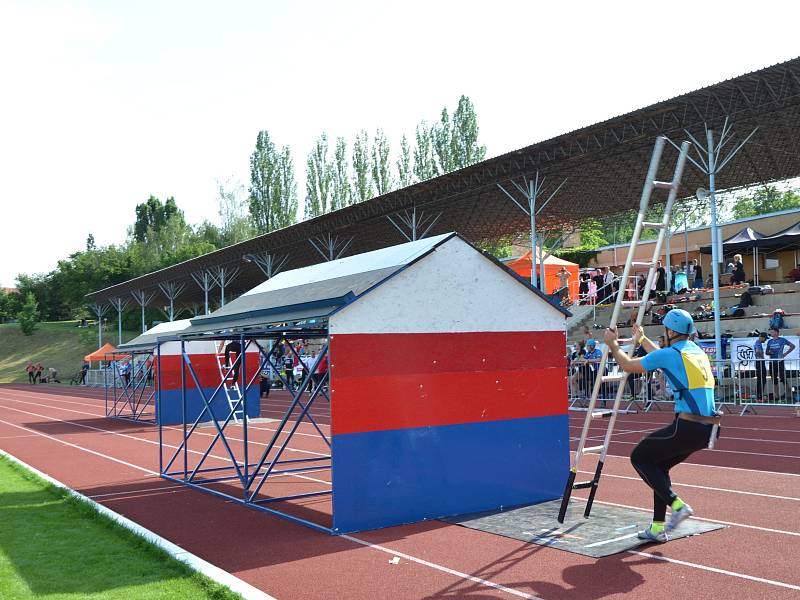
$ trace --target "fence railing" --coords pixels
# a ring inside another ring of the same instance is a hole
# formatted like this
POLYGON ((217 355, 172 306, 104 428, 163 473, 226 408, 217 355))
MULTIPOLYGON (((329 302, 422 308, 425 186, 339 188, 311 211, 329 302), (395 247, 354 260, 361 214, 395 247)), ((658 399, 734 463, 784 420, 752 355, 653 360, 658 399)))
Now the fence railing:
MULTIPOLYGON (((748 412, 756 413, 758 407, 777 406, 800 406, 800 359, 785 359, 781 360, 763 359, 745 361, 725 360, 711 360, 712 369, 715 379, 715 397, 717 406, 729 412, 737 410, 743 415, 748 412)), ((622 407, 647 411, 662 408, 662 404, 674 403, 672 389, 666 377, 659 370, 651 373, 629 375, 625 383, 622 407)), ((575 362, 568 368, 568 383, 570 407, 575 408, 585 407, 591 394, 595 380, 599 375, 596 364, 575 362)), ((601 384, 598 400, 599 407, 610 406, 616 395, 619 382, 606 382, 601 384)), ((608 361, 605 375, 617 375, 619 367, 614 361, 608 361)))

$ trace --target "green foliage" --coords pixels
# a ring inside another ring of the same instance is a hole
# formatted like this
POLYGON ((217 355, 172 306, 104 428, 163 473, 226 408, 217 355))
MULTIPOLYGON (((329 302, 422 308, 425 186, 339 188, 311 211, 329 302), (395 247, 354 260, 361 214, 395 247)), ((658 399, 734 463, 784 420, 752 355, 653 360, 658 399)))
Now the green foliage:
POLYGON ((573 248, 566 248, 557 250, 553 252, 553 255, 565 260, 578 264, 581 267, 588 267, 591 261, 595 259, 598 253, 597 250, 584 247, 577 247, 573 248))
POLYGON ((334 153, 334 161, 331 170, 331 200, 332 210, 336 210, 350 205, 353 200, 353 195, 349 177, 349 164, 347 154, 347 144, 344 138, 339 137, 336 141, 336 145, 334 153))
POLYGON ((323 133, 315 144, 307 159, 305 214, 306 218, 318 216, 332 211, 332 199, 331 195, 332 175, 333 168, 328 159, 328 146, 327 135, 323 133))
POLYGON ((411 150, 406 136, 403 134, 400 144, 400 155, 396 163, 398 173, 397 182, 399 187, 402 188, 409 186, 413 183, 412 161, 411 150))
POLYGON ((370 158, 369 143, 367 132, 363 130, 357 134, 354 142, 352 158, 353 164, 353 194, 355 202, 360 202, 372 198, 373 194, 372 182, 370 176, 370 158))
POLYGON ((791 209, 800 207, 800 194, 795 190, 788 190, 782 191, 773 186, 765 186, 755 191, 752 195, 745 197, 740 197, 733 207, 733 215, 734 219, 738 219, 791 209))
POLYGON ((372 183, 377 195, 381 195, 389 192, 392 188, 392 180, 389 153, 390 155, 390 149, 388 140, 382 130, 378 129, 372 145, 370 167, 372 183))
POLYGON ((498 259, 509 258, 512 254, 512 250, 513 236, 505 236, 498 239, 482 241, 476 245, 481 250, 493 256, 498 259))
POLYGON ((474 164, 483 160, 486 154, 486 147, 478 143, 479 129, 477 123, 477 115, 470 99, 466 96, 462 95, 452 119, 450 149, 451 156, 450 161, 451 169, 459 169, 474 164))
POLYGON ((415 135, 416 143, 414 151, 414 163, 413 172, 416 181, 424 181, 432 178, 439 174, 433 147, 433 137, 431 129, 424 120, 417 126, 415 135))
POLYGON ((251 238, 254 233, 247 212, 247 202, 244 187, 240 182, 235 182, 230 179, 224 183, 217 182, 218 188, 218 212, 220 219, 220 228, 218 229, 206 221, 198 227, 196 233, 203 240, 219 248, 228 246, 251 238))
POLYGON ((133 236, 136 241, 145 243, 148 232, 159 232, 167 223, 171 217, 179 213, 175 200, 171 196, 164 204, 157 198, 151 195, 145 203, 137 205, 135 210, 136 218, 133 228, 133 236))
POLYGON ((40 321, 38 304, 32 292, 28 292, 25 297, 25 301, 21 309, 17 315, 20 329, 25 336, 31 336, 37 328, 37 323, 40 321))
POLYGON ((581 246, 587 248, 596 248, 607 245, 609 243, 605 237, 605 233, 602 223, 596 219, 587 219, 580 225, 580 234, 581 246))
POLYGON ((267 233, 287 226, 296 222, 297 202, 293 162, 288 146, 284 146, 279 153, 266 130, 258 133, 255 149, 250 158, 251 179, 249 208, 252 224, 258 233, 267 233))

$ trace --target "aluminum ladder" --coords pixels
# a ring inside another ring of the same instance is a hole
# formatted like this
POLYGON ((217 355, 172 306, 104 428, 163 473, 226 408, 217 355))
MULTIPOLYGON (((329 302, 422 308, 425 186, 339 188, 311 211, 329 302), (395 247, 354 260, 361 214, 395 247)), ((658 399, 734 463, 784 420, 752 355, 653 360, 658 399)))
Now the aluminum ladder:
MULTIPOLYGON (((236 411, 236 407, 242 397, 238 383, 235 379, 229 385, 228 381, 231 375, 232 367, 227 365, 225 361, 225 348, 226 342, 223 340, 218 343, 216 357, 223 389, 227 399, 229 407, 233 415, 233 421, 238 424, 240 416, 244 415, 244 411, 241 407, 236 411)), ((243 357, 237 356, 235 360, 241 361, 243 357)))
MULTIPOLYGON (((611 318, 611 326, 616 327, 621 309, 625 307, 639 307, 636 323, 641 325, 657 269, 657 262, 660 258, 663 243, 669 228, 672 208, 678 192, 690 144, 683 141, 671 181, 667 182, 656 179, 666 138, 657 137, 641 197, 639 210, 611 318), (634 267, 648 267, 648 273, 644 293, 640 299, 629 301, 623 300, 628 280, 634 267), (654 229, 659 231, 650 262, 637 262, 633 260, 644 229, 654 229), (649 222, 645 220, 653 190, 668 190, 668 196, 661 222, 649 222)), ((623 372, 616 375, 604 376, 609 354, 608 346, 604 346, 592 392, 586 412, 583 427, 576 451, 571 456, 570 469, 558 516, 558 522, 563 524, 573 489, 590 489, 583 517, 589 517, 625 389, 628 374, 623 372), (587 454, 600 454, 593 478, 583 482, 575 482, 581 458, 587 454), (611 410, 595 410, 602 385, 617 382, 618 387, 611 410), (603 443, 595 446, 586 446, 591 422, 607 417, 608 421, 603 443)), ((627 356, 632 356, 636 344, 631 342, 627 356)))

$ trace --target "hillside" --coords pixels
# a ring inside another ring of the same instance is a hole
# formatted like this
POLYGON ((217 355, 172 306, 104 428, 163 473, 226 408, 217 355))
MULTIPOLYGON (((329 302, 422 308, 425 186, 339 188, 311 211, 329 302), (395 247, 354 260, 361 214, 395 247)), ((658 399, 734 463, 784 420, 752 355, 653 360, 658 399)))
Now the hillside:
MULTIPOLYGON (((50 366, 58 370, 60 380, 64 383, 68 383, 71 375, 81 367, 83 356, 97 348, 97 326, 82 329, 77 327, 77 321, 40 323, 32 336, 24 336, 17 324, 0 324, 0 383, 27 382, 25 367, 28 361, 41 362, 46 372, 50 366)), ((116 345, 117 339, 117 330, 104 331, 103 340, 116 345)), ((138 332, 123 332, 123 340, 127 341, 138 335, 138 332)))

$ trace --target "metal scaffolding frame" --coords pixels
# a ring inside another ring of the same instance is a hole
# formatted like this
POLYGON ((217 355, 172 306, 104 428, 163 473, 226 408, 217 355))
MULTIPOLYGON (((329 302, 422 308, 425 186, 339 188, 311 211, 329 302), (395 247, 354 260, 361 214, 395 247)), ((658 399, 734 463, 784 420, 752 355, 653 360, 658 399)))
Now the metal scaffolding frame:
POLYGON ((156 394, 153 350, 139 351, 132 351, 128 350, 124 353, 131 355, 131 378, 130 383, 126 384, 112 360, 113 369, 105 369, 104 380, 104 397, 106 417, 144 423, 156 424, 156 394))
MULTIPOLYGON (((325 389, 329 376, 327 369, 314 386, 313 375, 328 352, 327 340, 311 366, 306 369, 289 405, 263 450, 253 455, 252 439, 249 435, 249 418, 247 413, 248 391, 258 386, 258 374, 270 366, 286 386, 277 355, 281 342, 299 339, 328 339, 327 325, 276 327, 249 330, 245 333, 205 335, 201 339, 219 342, 238 340, 242 349, 230 367, 240 366, 238 374, 241 395, 224 419, 217 418, 211 407, 213 400, 222 393, 225 382, 225 375, 210 395, 205 394, 186 348, 191 336, 179 337, 180 346, 182 437, 177 446, 166 444, 158 404, 159 442, 159 471, 162 478, 259 510, 264 511, 327 533, 335 533, 331 527, 308 520, 276 507, 275 503, 298 499, 332 494, 332 485, 326 484, 323 489, 295 494, 271 496, 266 492, 270 478, 307 473, 331 469, 331 453, 313 458, 287 459, 282 456, 302 423, 309 422, 327 447, 331 447, 330 437, 323 432, 309 411, 320 396, 331 402, 325 389), (216 433, 202 452, 188 448, 201 422, 209 417, 216 433), (191 424, 187 419, 187 381, 192 381, 203 403, 203 409, 191 424), (206 466, 206 460, 218 444, 222 445, 228 465, 221 467, 206 466), (250 378, 247 374, 247 353, 252 344, 259 348, 259 367, 250 378), (242 439, 230 438, 230 429, 233 423, 242 439), (261 344, 265 340, 277 341, 271 349, 264 348, 261 344), (239 424, 233 421, 236 412, 243 414, 239 424), (235 451, 240 440, 242 449, 235 451), (310 391, 308 399, 303 396, 310 391)), ((165 340, 160 340, 156 350, 156 363, 161 373, 161 345, 165 340)), ((160 384, 157 380, 157 392, 160 396, 160 384)))

